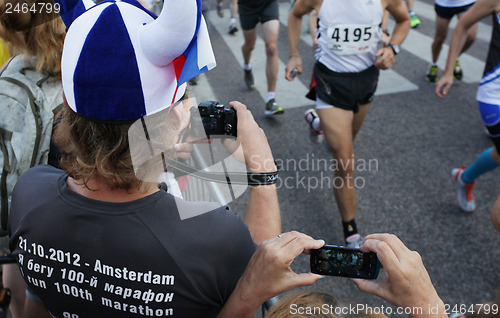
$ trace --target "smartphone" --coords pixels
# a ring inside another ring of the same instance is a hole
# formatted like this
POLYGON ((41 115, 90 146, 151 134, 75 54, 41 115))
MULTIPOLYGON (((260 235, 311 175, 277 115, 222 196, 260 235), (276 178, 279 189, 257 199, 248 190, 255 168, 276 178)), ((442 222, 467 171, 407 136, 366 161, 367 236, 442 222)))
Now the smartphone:
POLYGON ((321 248, 311 250, 310 262, 311 272, 316 274, 325 275, 346 277, 368 279, 377 279, 380 267, 380 263, 375 252, 371 252, 367 253, 363 252, 356 248, 352 248, 332 245, 325 245, 321 248))
POLYGON ((291 71, 290 75, 290 79, 291 77, 292 79, 296 77, 298 73, 298 70, 299 69, 295 68, 291 71))

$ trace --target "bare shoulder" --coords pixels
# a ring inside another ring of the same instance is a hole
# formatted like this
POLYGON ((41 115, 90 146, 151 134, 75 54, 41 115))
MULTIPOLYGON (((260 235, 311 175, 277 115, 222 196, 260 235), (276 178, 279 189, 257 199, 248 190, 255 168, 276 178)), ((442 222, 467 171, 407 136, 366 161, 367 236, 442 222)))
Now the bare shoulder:
POLYGON ((494 9, 494 13, 496 14, 500 14, 500 1, 492 1, 495 6, 494 9))
POLYGON ((319 11, 321 7, 323 0, 297 0, 294 5, 293 10, 309 12, 313 10, 319 11))
POLYGON ((390 7, 394 7, 399 6, 403 4, 402 0, 381 0, 381 4, 383 9, 386 9, 390 7))
POLYGON ((474 6, 477 7, 483 12, 495 13, 496 14, 500 13, 500 1, 496 0, 477 0, 474 6))
POLYGON ((324 0, 312 0, 311 2, 311 6, 318 12, 320 9, 322 5, 323 1, 324 0))
POLYGON ((477 0, 475 4, 468 10, 464 16, 466 21, 463 23, 470 22, 471 23, 476 22, 489 15, 494 14, 498 14, 500 11, 500 1, 496 0, 477 0))

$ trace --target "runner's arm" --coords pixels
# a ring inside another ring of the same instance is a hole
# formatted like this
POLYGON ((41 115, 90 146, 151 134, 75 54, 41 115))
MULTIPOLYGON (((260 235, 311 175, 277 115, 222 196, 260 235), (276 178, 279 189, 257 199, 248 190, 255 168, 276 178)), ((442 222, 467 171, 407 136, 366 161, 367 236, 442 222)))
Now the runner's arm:
POLYGON ((442 78, 436 83, 435 92, 438 97, 444 97, 452 86, 453 82, 453 72, 456 59, 457 59, 464 44, 467 36, 468 29, 483 18, 491 14, 500 10, 500 3, 496 0, 478 0, 458 21, 455 27, 449 47, 449 51, 445 69, 442 78))
POLYGON ((400 0, 386 0, 387 6, 386 8, 395 20, 396 24, 391 37, 390 43, 400 46, 403 42, 407 35, 410 29, 410 17, 406 5, 400 0))
POLYGON ((302 17, 314 9, 318 12, 321 6, 322 0, 297 0, 289 14, 288 21, 288 38, 290 51, 289 52, 289 60, 287 64, 285 72, 286 72, 285 76, 287 80, 291 81, 293 80, 290 76, 291 71, 296 67, 298 71, 298 75, 302 74, 302 62, 299 53, 299 45, 302 23, 302 17))
MULTIPOLYGON (((388 43, 393 44, 400 46, 408 33, 410 28, 410 17, 408 13, 406 5, 400 0, 387 0, 382 2, 382 6, 384 10, 386 9, 392 15, 396 22, 396 25, 393 31, 392 37, 388 43)), ((374 65, 379 69, 384 70, 391 68, 395 62, 395 54, 393 50, 390 46, 385 46, 376 52, 375 56, 378 58, 374 65)))

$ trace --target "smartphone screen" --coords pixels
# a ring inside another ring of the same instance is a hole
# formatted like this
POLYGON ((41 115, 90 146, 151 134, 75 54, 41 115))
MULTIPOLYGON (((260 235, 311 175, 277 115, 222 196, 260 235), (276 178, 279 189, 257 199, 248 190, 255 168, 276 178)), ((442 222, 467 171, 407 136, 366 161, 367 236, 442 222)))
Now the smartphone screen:
POLYGON ((323 275, 337 276, 368 279, 376 279, 379 273, 380 263, 375 253, 371 252, 367 253, 361 252, 359 249, 329 245, 326 245, 322 247, 323 248, 311 250, 310 264, 312 273, 323 275))

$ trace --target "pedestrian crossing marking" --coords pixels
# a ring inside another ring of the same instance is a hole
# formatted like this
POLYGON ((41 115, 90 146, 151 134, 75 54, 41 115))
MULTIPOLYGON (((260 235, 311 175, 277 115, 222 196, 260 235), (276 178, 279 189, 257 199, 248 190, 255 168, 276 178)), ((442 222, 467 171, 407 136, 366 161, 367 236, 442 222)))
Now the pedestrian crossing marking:
POLYGON ((386 70, 380 72, 378 84, 375 94, 377 96, 388 94, 400 93, 409 91, 418 90, 419 88, 418 86, 405 78, 401 75, 394 71, 390 69, 386 70))

